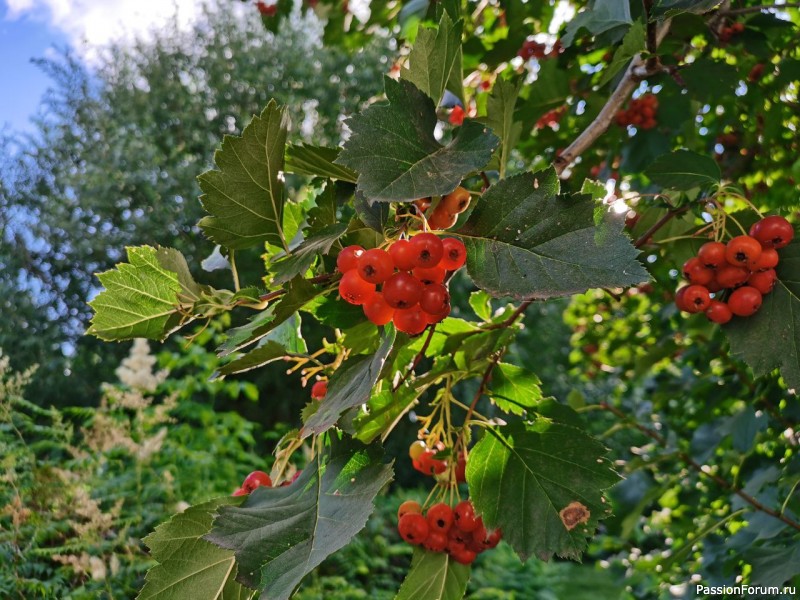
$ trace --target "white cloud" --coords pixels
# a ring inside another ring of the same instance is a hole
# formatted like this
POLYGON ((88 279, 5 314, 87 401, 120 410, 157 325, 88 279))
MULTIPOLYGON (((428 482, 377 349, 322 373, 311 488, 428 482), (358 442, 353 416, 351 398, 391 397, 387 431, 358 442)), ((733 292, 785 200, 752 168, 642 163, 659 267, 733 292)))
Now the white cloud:
MULTIPOLYGON (((138 36, 146 36, 152 28, 162 26, 174 18, 181 28, 189 25, 202 13, 202 0, 4 0, 8 7, 5 20, 14 20, 25 17, 43 22, 64 33, 75 49, 90 58, 95 51, 111 42, 131 40, 138 36)), ((226 0, 225 5, 232 10, 238 9, 241 3, 226 0)))

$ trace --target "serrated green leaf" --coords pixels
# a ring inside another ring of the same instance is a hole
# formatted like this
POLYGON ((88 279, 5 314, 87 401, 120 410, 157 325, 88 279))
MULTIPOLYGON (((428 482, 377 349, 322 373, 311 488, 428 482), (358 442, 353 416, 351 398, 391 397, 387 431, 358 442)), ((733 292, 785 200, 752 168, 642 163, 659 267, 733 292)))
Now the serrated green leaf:
POLYGON ((87 333, 107 341, 116 341, 138 337, 161 340, 180 326, 179 310, 181 302, 179 295, 192 293, 180 283, 180 277, 186 277, 188 270, 180 276, 162 265, 159 258, 167 259, 167 264, 176 266, 176 251, 169 249, 158 250, 149 246, 127 247, 128 263, 119 263, 116 268, 97 275, 105 290, 89 303, 95 313, 87 333))
POLYGON ((708 12, 720 4, 722 0, 658 0, 655 6, 654 15, 659 16, 673 17, 683 13, 689 13, 702 14, 708 12))
POLYGON ((505 412, 520 415, 524 414, 528 410, 536 407, 543 397, 540 386, 541 382, 533 372, 518 366, 502 362, 497 364, 493 372, 490 387, 490 397, 493 403, 505 412))
POLYGON ((468 120, 459 128, 458 135, 444 148, 433 137, 437 119, 433 101, 412 84, 404 80, 396 81, 386 77, 385 88, 389 104, 374 105, 347 121, 352 132, 336 162, 358 171, 357 188, 371 201, 408 201, 424 197, 447 194, 460 184, 465 175, 482 167, 488 162, 499 141, 497 137, 482 124, 468 120))
POLYGON ((599 521, 611 514, 602 492, 620 480, 605 458, 606 448, 579 428, 539 418, 532 426, 516 423, 500 429, 492 429, 471 451, 466 473, 472 503, 489 528, 502 527, 504 540, 511 545, 523 561, 534 555, 546 561, 554 554, 564 558, 579 559, 599 521), (578 503, 588 510, 588 522, 568 528, 559 514, 570 506, 579 508, 578 503))
POLYGON ((224 357, 262 339, 278 326, 325 291, 305 280, 298 277, 291 281, 287 289, 287 293, 273 304, 253 317, 248 324, 227 331, 228 339, 218 348, 218 356, 224 357))
POLYGON ((284 168, 284 154, 289 120, 285 109, 272 100, 259 116, 254 117, 244 130, 241 137, 226 135, 220 149, 215 153, 214 161, 219 169, 205 172, 198 179, 203 194, 200 199, 204 209, 209 213, 198 224, 209 239, 232 250, 270 243, 285 247, 286 243, 282 229, 284 190, 281 173, 284 168))
POLYGON ((240 568, 237 580, 261 590, 262 596, 275 600, 287 600, 302 579, 328 556, 346 545, 363 527, 372 511, 375 496, 392 478, 392 467, 382 462, 382 450, 375 446, 366 446, 351 440, 338 440, 332 435, 330 455, 325 456, 320 451, 291 486, 272 488, 258 487, 240 508, 222 508, 211 531, 205 538, 223 548, 234 551, 240 568))
POLYGON ((492 314, 491 295, 482 290, 478 290, 471 293, 469 299, 469 303, 477 316, 484 321, 490 321, 492 314))
POLYGON ((568 47, 572 44, 576 35, 581 28, 586 28, 592 35, 598 35, 612 30, 630 25, 632 21, 629 2, 622 2, 618 0, 595 0, 591 7, 585 9, 577 15, 568 23, 564 34, 561 38, 563 44, 568 47))
POLYGON ((694 99, 706 101, 716 99, 733 94, 739 82, 739 73, 735 67, 724 62, 705 58, 699 58, 680 72, 686 86, 694 99))
POLYGON ((344 223, 337 223, 325 227, 309 237, 301 244, 292 250, 290 254, 279 258, 270 264, 270 270, 273 274, 272 285, 282 285, 297 276, 305 273, 313 263, 318 255, 326 255, 337 240, 346 232, 348 225, 344 223))
MULTIPOLYGON (((445 11, 437 27, 422 26, 419 30, 408 58, 408 66, 401 69, 401 77, 414 84, 417 88, 428 96, 438 105, 454 70, 461 72, 461 39, 463 28, 463 21, 459 20, 455 23, 445 11)), ((458 90, 450 90, 458 95, 458 90)))
POLYGON ((616 50, 612 60, 606 69, 599 83, 600 86, 604 85, 610 81, 632 58, 646 49, 646 33, 644 24, 640 21, 633 23, 623 38, 622 43, 616 50))
POLYGON ((757 378, 779 368, 788 388, 800 391, 800 240, 795 239, 791 244, 779 250, 780 262, 776 269, 778 280, 772 293, 765 295, 760 310, 748 318, 736 317, 723 327, 731 346, 731 353, 743 360, 750 366, 757 378))
POLYGON ((475 208, 466 224, 454 234, 462 238, 467 248, 467 269, 475 284, 497 297, 510 296, 517 298, 548 298, 578 293, 597 287, 621 287, 640 283, 649 279, 648 273, 636 260, 637 252, 622 231, 623 223, 609 215, 599 228, 593 222, 595 203, 586 196, 558 197, 559 181, 553 168, 535 173, 527 173, 503 180, 489 188, 475 208))
POLYGON ((300 330, 301 324, 301 316, 297 313, 279 325, 262 339, 258 347, 237 359, 219 368, 212 378, 248 371, 265 365, 276 360, 281 359, 289 353, 307 353, 307 347, 300 330))
POLYGON ((189 508, 158 527, 143 540, 150 550, 151 556, 160 563, 148 571, 144 586, 138 596, 137 600, 221 600, 252 597, 253 592, 234 581, 237 571, 233 552, 217 547, 201 538, 210 531, 214 516, 220 507, 241 504, 243 497, 223 497, 189 508))
POLYGON ((498 156, 500 177, 503 177, 512 150, 517 144, 522 128, 522 123, 514 121, 514 117, 517 100, 521 86, 521 80, 514 83, 498 78, 494 85, 487 101, 487 116, 483 120, 501 140, 498 156))
POLYGON ((292 173, 316 177, 323 177, 355 183, 357 178, 357 174, 343 166, 334 163, 340 152, 340 148, 333 148, 321 147, 304 144, 289 144, 286 149, 285 164, 285 171, 292 173))
POLYGON ((645 173, 652 181, 664 187, 679 190, 688 190, 695 187, 709 186, 719 183, 721 176, 720 168, 712 158, 686 150, 678 150, 661 156, 646 169, 645 173))
POLYGON ((391 429, 400 417, 407 412, 420 393, 417 389, 402 385, 396 392, 388 388, 372 394, 367 404, 367 411, 360 414, 354 419, 355 438, 365 443, 370 443, 385 432, 391 429))
POLYGON ((305 425, 302 431, 304 437, 321 433, 334 426, 342 414, 349 409, 367 402, 383 368, 386 359, 392 348, 396 334, 393 326, 385 326, 381 345, 375 354, 370 356, 361 355, 351 358, 338 368, 329 382, 327 394, 319 409, 305 425))
POLYGON ((471 570, 470 566, 459 564, 446 553, 437 553, 431 552, 416 547, 410 569, 394 600, 461 600, 465 593, 471 570))

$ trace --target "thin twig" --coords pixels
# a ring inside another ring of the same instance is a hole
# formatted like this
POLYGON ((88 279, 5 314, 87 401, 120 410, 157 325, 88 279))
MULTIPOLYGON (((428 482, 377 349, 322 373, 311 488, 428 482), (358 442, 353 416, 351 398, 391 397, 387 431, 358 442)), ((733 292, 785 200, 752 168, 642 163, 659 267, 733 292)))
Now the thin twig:
POLYGON ((533 299, 522 302, 517 308, 508 318, 501 322, 489 325, 483 329, 485 330, 490 330, 506 328, 513 324, 525 311, 533 302, 533 299))
POLYGON ((716 14, 725 16, 746 14, 754 12, 760 12, 766 10, 780 10, 790 8, 800 8, 800 3, 787 3, 785 4, 771 4, 733 9, 731 9, 720 11, 716 14))
POLYGON ((688 211, 689 209, 689 205, 685 205, 677 209, 670 210, 664 215, 634 242, 634 247, 639 248, 645 244, 651 239, 653 235, 669 222, 673 218, 688 211))
MULTIPOLYGON (((592 145, 608 128, 613 121, 617 112, 635 89, 641 80, 642 76, 648 74, 641 54, 634 57, 616 88, 606 103, 592 122, 555 160, 555 167, 559 175, 578 157, 592 145)), ((656 30, 656 47, 662 42, 668 32, 671 20, 667 19, 656 30)))
POLYGON ((436 328, 435 324, 429 328, 428 334, 420 350, 414 358, 410 366, 404 375, 392 388, 392 392, 396 392, 405 381, 409 378, 424 356, 428 348, 434 334, 436 328))
POLYGON ((647 40, 646 45, 647 50, 650 56, 647 60, 647 64, 648 70, 655 70, 659 64, 659 59, 656 53, 658 45, 657 36, 657 24, 655 20, 652 20, 653 0, 642 0, 646 25, 647 40))
MULTIPOLYGON (((726 490, 737 495, 757 510, 769 515, 800 531, 800 524, 785 515, 766 506, 756 499, 718 475, 713 473, 684 452, 678 451, 677 456, 688 465, 699 473, 708 477, 721 487, 726 490)), ((602 402, 598 405, 603 409, 610 412, 626 423, 630 424, 642 433, 666 448, 670 448, 667 439, 656 431, 630 418, 620 409, 606 402, 602 402)))

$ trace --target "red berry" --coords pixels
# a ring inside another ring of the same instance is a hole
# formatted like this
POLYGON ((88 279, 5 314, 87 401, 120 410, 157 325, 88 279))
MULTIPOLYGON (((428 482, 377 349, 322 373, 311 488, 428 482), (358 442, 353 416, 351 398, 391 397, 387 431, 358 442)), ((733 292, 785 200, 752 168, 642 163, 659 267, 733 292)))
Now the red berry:
POLYGON ((759 290, 751 286, 744 286, 734 290, 728 300, 728 306, 733 314, 739 316, 749 316, 753 314, 760 308, 762 301, 762 295, 759 290))
POLYGON ((469 191, 464 188, 459 186, 454 191, 442 198, 440 204, 446 212, 456 215, 462 213, 469 207, 471 198, 469 191))
POLYGON ((423 543, 427 537, 429 532, 429 527, 425 517, 418 513, 410 513, 402 516, 399 521, 398 526, 398 530, 402 538, 407 542, 411 544, 418 545, 423 543))
POLYGON ((433 552, 444 552, 447 548, 449 540, 446 534, 436 531, 430 531, 423 545, 426 549, 433 552))
POLYGON ((457 214, 449 212, 440 204, 434 210, 427 222, 429 227, 434 230, 445 230, 454 226, 457 222, 458 218, 457 214))
POLYGON ((447 466, 445 461, 434 458, 436 453, 432 450, 428 450, 422 454, 417 461, 419 465, 419 470, 427 475, 441 474, 446 470, 447 466))
POLYGON ((777 266, 779 262, 779 256, 777 251, 773 248, 764 248, 761 254, 757 260, 750 263, 748 263, 748 268, 752 271, 765 271, 773 268, 777 266))
POLYGON ((340 272, 345 273, 357 267, 358 259, 365 251, 362 246, 355 245, 344 247, 337 257, 337 268, 340 272))
POLYGON ((747 285, 755 288, 763 295, 769 294, 773 289, 778 279, 774 269, 769 269, 769 270, 757 272, 752 274, 747 281, 747 285))
POLYGON ((478 524, 474 510, 474 508, 470 501, 464 500, 456 505, 453 511, 454 521, 457 528, 463 532, 468 533, 472 532, 477 528, 478 524))
POLYGON ((449 302, 442 311, 438 313, 430 313, 423 311, 428 324, 435 324, 440 322, 446 318, 450 314, 451 308, 449 302))
POLYGON ((394 314, 393 321, 395 326, 398 330, 411 335, 416 335, 422 332, 428 326, 428 320, 425 312, 419 306, 415 306, 409 309, 397 309, 394 314))
POLYGON ((751 235, 760 242, 763 247, 779 249, 784 247, 790 243, 794 236, 794 230, 792 226, 783 216, 773 215, 764 218, 753 226, 751 235))
POLYGON ((420 308, 424 311, 433 315, 438 315, 445 311, 450 304, 450 296, 446 287, 439 283, 432 283, 425 286, 419 302, 420 308))
POLYGON ((724 288, 732 288, 742 284, 747 280, 749 273, 745 268, 728 265, 720 268, 716 275, 716 282, 724 288))
POLYGON ((685 262, 683 266, 683 275, 690 283, 700 285, 706 285, 714 279, 714 272, 712 269, 705 267, 698 257, 694 257, 685 262))
POLYGON ((362 305, 375 294, 375 285, 365 281, 359 274, 358 270, 353 269, 345 272, 339 284, 339 291, 342 298, 349 303, 357 305, 362 305))
POLYGON ((705 314, 710 321, 720 324, 724 324, 728 322, 732 319, 733 314, 727 304, 713 299, 708 308, 706 309, 705 314))
POLYGON ((264 471, 253 471, 245 479, 241 487, 248 493, 261 486, 271 487, 272 483, 271 478, 264 471))
POLYGON ((363 310, 367 318, 376 325, 380 326, 385 325, 390 322, 393 318, 395 311, 385 300, 382 292, 376 292, 368 300, 363 303, 363 310))
POLYGON ((468 565, 472 563, 475 559, 477 555, 476 553, 469 549, 465 548, 466 549, 455 551, 451 553, 452 558, 457 562, 461 564, 468 565))
POLYGON ((435 235, 431 233, 420 233, 411 238, 410 242, 414 250, 414 254, 416 258, 416 263, 418 267, 433 267, 439 264, 442 258, 444 251, 442 241, 435 235))
POLYGON ((457 553, 465 551, 467 549, 464 542, 459 541, 451 537, 448 539, 447 552, 452 556, 457 553))
POLYGON ((704 266, 711 269, 715 269, 726 265, 726 245, 720 242, 708 242, 699 249, 697 257, 704 266))
POLYGON ((442 242, 444 250, 443 256, 440 265, 447 270, 453 271, 462 267, 466 261, 466 249, 464 244, 459 240, 455 238, 444 238, 442 242))
POLYGON ((689 307, 686 303, 685 297, 685 293, 688 286, 683 286, 677 290, 674 299, 674 301, 679 310, 687 312, 689 307))
POLYGON ((383 282, 394 273, 394 263, 390 256, 385 250, 376 248, 365 252, 358 258, 357 267, 360 276, 369 283, 378 284, 383 282))
POLYGON ((449 122, 454 125, 459 126, 463 123, 465 112, 460 105, 456 105, 451 111, 449 118, 449 122))
POLYGON ((455 471, 456 480, 458 483, 462 483, 466 482, 465 474, 466 464, 466 460, 465 455, 461 454, 458 459, 455 471))
POLYGON ((393 261, 396 268, 402 271, 409 271, 416 266, 416 257, 413 248, 408 240, 402 239, 396 241, 390 246, 388 251, 390 256, 393 261))
POLYGON ((328 381, 326 380, 321 380, 314 383, 311 390, 311 397, 316 400, 320 400, 325 397, 327 393, 328 381))
POLYGON ((690 285, 685 290, 683 297, 683 302, 686 307, 685 312, 696 313, 705 311, 710 304, 711 300, 708 289, 706 287, 698 285, 690 285))
POLYGON ((762 251, 761 243, 756 239, 748 235, 743 235, 732 238, 728 243, 726 249, 726 259, 731 265, 744 267, 750 262, 758 259, 762 251))
POLYGON ((399 272, 391 276, 383 285, 382 290, 385 301, 393 308, 402 309, 407 309, 413 307, 418 303, 423 291, 423 285, 417 278, 410 274, 403 272, 399 272))
POLYGON ((422 284, 426 286, 429 284, 440 284, 444 282, 447 272, 444 268, 440 266, 427 268, 423 267, 418 267, 413 270, 412 273, 422 284))
POLYGON ((238 496, 247 495, 248 493, 249 492, 242 488, 238 488, 230 495, 234 496, 238 496))
POLYGON ((453 523, 453 512, 450 506, 444 503, 439 503, 432 506, 428 509, 427 516, 428 523, 431 531, 437 531, 443 533, 447 533, 450 529, 453 523))
POLYGON ((402 503, 399 508, 397 514, 398 520, 402 518, 405 514, 421 514, 422 510, 421 506, 418 502, 411 500, 402 503))

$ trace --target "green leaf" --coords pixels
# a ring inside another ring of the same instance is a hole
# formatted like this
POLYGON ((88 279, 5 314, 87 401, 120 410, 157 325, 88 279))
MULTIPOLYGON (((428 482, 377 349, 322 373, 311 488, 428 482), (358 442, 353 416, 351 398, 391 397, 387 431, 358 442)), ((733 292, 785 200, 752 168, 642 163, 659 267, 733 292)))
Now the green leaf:
POLYGON ((263 338, 257 348, 223 366, 211 378, 244 372, 263 366, 273 361, 281 359, 289 353, 307 353, 307 347, 300 330, 301 324, 301 316, 297 313, 279 325, 263 338))
POLYGON ((325 227, 305 240, 302 244, 293 249, 289 255, 285 255, 270 263, 270 270, 273 274, 272 285, 278 285, 284 284, 299 275, 305 274, 318 255, 326 255, 337 240, 346 232, 348 225, 344 223, 337 223, 325 227))
POLYGON ((263 111, 248 124, 241 136, 225 136, 220 150, 215 153, 214 162, 220 170, 211 170, 199 176, 198 180, 203 193, 200 199, 204 209, 210 214, 199 221, 199 225, 209 239, 230 249, 237 249, 260 245, 266 242, 285 247, 286 241, 281 227, 284 197, 284 189, 281 173, 284 168, 284 154, 289 122, 285 107, 279 107, 273 99, 263 111))
POLYGON ((751 585, 764 587, 781 586, 792 578, 800 573, 800 548, 796 543, 786 547, 772 546, 755 547, 748 550, 743 558, 752 565, 751 585))
POLYGON ((733 94, 739 82, 739 73, 735 67, 722 61, 717 61, 705 58, 700 58, 684 69, 680 71, 681 76, 694 99, 706 101, 717 99, 733 94))
POLYGON ((457 563, 446 553, 437 553, 431 552, 416 547, 410 569, 394 600, 461 600, 465 593, 471 570, 470 566, 457 563))
POLYGON ((508 413, 520 415, 525 414, 527 410, 536 407, 543 397, 540 386, 541 382, 535 374, 524 368, 506 363, 498 363, 493 371, 490 388, 490 398, 500 409, 508 413))
POLYGON ((482 320, 487 322, 491 320, 492 314, 491 295, 482 290, 478 290, 471 293, 469 299, 469 303, 476 315, 482 320))
POLYGON ((654 16, 661 16, 672 17, 684 13, 689 13, 702 14, 708 12, 721 3, 721 0, 658 0, 654 12, 654 16))
MULTIPOLYGON (((571 94, 570 87, 570 78, 568 72, 558 66, 558 61, 546 61, 541 66, 536 81, 530 84, 528 98, 523 104, 522 110, 534 120, 538 119, 545 111, 563 105, 571 94)), ((533 128, 533 120, 529 125, 533 128)))
POLYGON ((170 249, 157 249, 150 246, 127 247, 128 263, 119 263, 115 269, 96 275, 105 290, 89 303, 95 313, 87 333, 107 341, 116 341, 140 337, 157 340, 162 340, 181 325, 179 309, 183 299, 197 300, 192 297, 197 285, 191 279, 188 289, 180 282, 190 276, 184 259, 177 251, 170 249), (178 269, 179 273, 170 270, 169 266, 178 269), (163 259, 167 266, 161 264, 163 259))
POLYGON ((494 85, 487 101, 487 116, 483 120, 501 140, 499 151, 499 170, 502 177, 505 172, 506 166, 509 160, 511 151, 517 144, 522 128, 522 123, 514 121, 515 108, 521 85, 521 79, 515 83, 498 78, 494 85))
POLYGON ((318 411, 306 422, 302 432, 304 437, 321 433, 334 426, 342 414, 349 409, 366 403, 370 399, 371 391, 378 379, 395 340, 396 332, 392 326, 385 326, 381 345, 374 355, 352 357, 336 370, 329 382, 327 394, 318 411))
POLYGON ((602 493, 620 479, 605 458, 606 448, 579 428, 541 418, 530 427, 518 423, 499 429, 491 429, 471 451, 466 474, 472 501, 488 528, 502 527, 504 538, 524 561, 534 554, 545 561, 555 554, 565 558, 578 559, 601 518, 607 517, 610 512, 602 493), (567 519, 573 529, 568 529, 560 514, 567 509, 572 517, 583 514, 589 519, 584 523, 567 519))
POLYGON ((306 305, 323 293, 318 287, 309 282, 298 277, 291 281, 287 289, 287 293, 272 305, 252 318, 248 324, 227 331, 228 339, 218 348, 218 356, 225 357, 232 353, 260 340, 306 305))
POLYGON ((533 174, 527 173, 502 180, 487 190, 463 227, 455 233, 462 238, 467 248, 467 266, 469 274, 478 286, 497 297, 510 296, 517 298, 548 298, 579 293, 595 287, 620 287, 640 283, 649 279, 648 273, 636 260, 637 252, 622 231, 623 222, 608 215, 600 226, 593 225, 595 203, 586 196, 559 197, 559 180, 553 168, 533 174))
POLYGON ((636 21, 630 28, 623 38, 622 43, 616 50, 612 60, 606 69, 599 83, 600 86, 604 85, 610 81, 619 71, 625 67, 632 58, 646 49, 646 38, 645 25, 640 21, 636 21))
POLYGON ((332 436, 330 453, 326 456, 320 451, 290 486, 273 488, 258 487, 240 508, 228 507, 222 509, 206 539, 223 548, 234 551, 240 568, 237 580, 260 590, 263 597, 272 600, 287 600, 301 580, 328 556, 345 546, 363 527, 372 511, 375 496, 392 478, 392 467, 382 462, 382 450, 374 445, 369 447, 348 439, 339 440, 332 436))
POLYGON ((417 88, 428 96, 438 105, 449 82, 454 80, 458 81, 457 89, 450 90, 461 98, 463 94, 461 80, 461 39, 463 28, 463 20, 458 20, 455 24, 446 11, 442 16, 437 28, 426 26, 420 28, 408 59, 410 67, 401 69, 401 77, 414 84, 417 88), (460 76, 454 78, 454 72, 460 76))
POLYGON ((297 145, 291 144, 287 146, 285 160, 285 170, 291 173, 316 177, 323 177, 356 183, 357 174, 343 166, 334 163, 340 152, 340 148, 328 148, 302 144, 297 145))
POLYGON ((712 158, 686 150, 679 150, 661 156, 646 169, 645 173, 653 182, 664 187, 679 190, 688 190, 692 188, 713 185, 719 183, 721 176, 720 168, 712 158))
POLYGON ((374 105, 347 121, 352 131, 337 162, 360 172, 357 183, 359 190, 371 201, 408 201, 423 197, 447 194, 460 184, 465 175, 482 167, 488 162, 499 141, 495 135, 480 123, 468 119, 459 129, 457 135, 445 148, 436 141, 434 134, 437 119, 433 101, 409 82, 385 78, 385 89, 389 104, 374 105))
POLYGON ((798 348, 800 337, 800 240, 795 239, 791 244, 779 250, 780 262, 776 269, 779 279, 772 293, 764 295, 762 305, 758 312, 747 318, 736 317, 724 327, 733 355, 743 360, 750 366, 757 378, 779 368, 788 388, 800 391, 800 353, 798 348))
POLYGON ((201 538, 210 531, 214 516, 220 507, 239 504, 243 497, 223 497, 190 508, 157 527, 154 532, 143 540, 150 550, 151 556, 160 563, 148 571, 144 586, 138 596, 138 600, 221 600, 252 597, 253 592, 234 581, 237 573, 234 552, 217 547, 201 538))
POLYGON ((595 0, 591 7, 585 9, 573 18, 567 25, 565 32, 561 39, 565 47, 569 47, 573 42, 576 35, 581 28, 586 28, 592 35, 598 35, 612 30, 630 25, 632 21, 629 2, 614 0, 595 0))
POLYGON ((355 193, 354 207, 359 218, 365 225, 378 232, 383 233, 389 214, 389 205, 385 203, 380 203, 376 202, 371 204, 361 192, 355 193))

